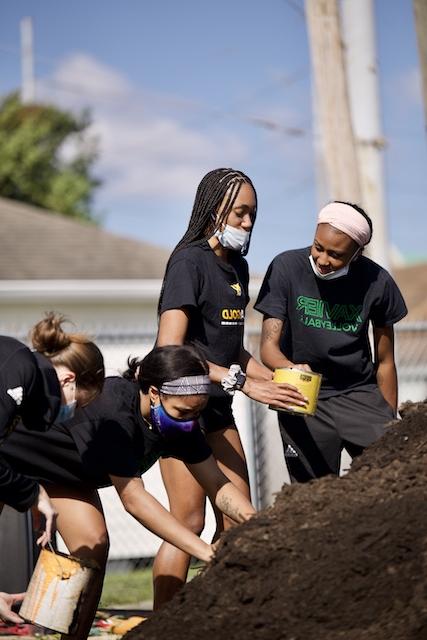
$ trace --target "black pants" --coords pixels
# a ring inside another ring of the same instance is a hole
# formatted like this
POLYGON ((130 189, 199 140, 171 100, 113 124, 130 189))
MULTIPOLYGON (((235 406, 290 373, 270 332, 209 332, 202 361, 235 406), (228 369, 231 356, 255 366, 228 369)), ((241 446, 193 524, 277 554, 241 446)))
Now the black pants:
POLYGON ((362 389, 319 400, 315 416, 306 416, 279 411, 279 425, 287 468, 292 482, 304 482, 330 474, 339 475, 342 450, 346 450, 352 458, 360 454, 365 447, 379 439, 384 433, 386 424, 395 418, 393 410, 385 400, 378 387, 373 389, 362 389))

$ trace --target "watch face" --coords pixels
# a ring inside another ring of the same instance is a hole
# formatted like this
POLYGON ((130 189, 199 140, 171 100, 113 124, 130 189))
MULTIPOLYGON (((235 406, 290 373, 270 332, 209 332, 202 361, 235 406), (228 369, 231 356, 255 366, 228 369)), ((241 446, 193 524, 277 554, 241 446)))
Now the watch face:
POLYGON ((236 374, 236 387, 237 389, 241 389, 243 386, 246 380, 246 375, 242 372, 240 372, 236 374))

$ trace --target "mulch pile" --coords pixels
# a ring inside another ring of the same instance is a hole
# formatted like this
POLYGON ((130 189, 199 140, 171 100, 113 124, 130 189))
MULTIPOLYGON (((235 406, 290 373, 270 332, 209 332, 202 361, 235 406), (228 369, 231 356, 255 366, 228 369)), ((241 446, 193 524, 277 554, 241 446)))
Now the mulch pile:
POLYGON ((384 437, 365 451, 353 464, 350 472, 343 478, 328 477, 305 485, 284 486, 273 506, 225 535, 215 559, 204 574, 194 579, 169 604, 124 636, 125 640, 279 640, 427 640, 427 403, 417 403, 402 408, 402 422, 392 423, 384 437))

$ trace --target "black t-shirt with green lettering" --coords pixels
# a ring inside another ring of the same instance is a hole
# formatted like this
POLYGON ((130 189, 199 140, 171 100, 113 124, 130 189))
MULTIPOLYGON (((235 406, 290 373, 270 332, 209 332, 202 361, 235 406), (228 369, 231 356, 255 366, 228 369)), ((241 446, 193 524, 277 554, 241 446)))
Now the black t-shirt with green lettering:
POLYGON ((388 272, 369 258, 362 256, 351 262, 348 275, 332 280, 326 281, 316 277, 309 262, 310 247, 284 252, 275 257, 267 271, 254 308, 264 315, 284 320, 284 330, 280 346, 283 353, 294 363, 308 363, 313 371, 323 374, 320 397, 332 396, 357 387, 376 384, 374 367, 368 336, 369 322, 375 327, 389 327, 407 315, 407 308, 398 287, 388 272))

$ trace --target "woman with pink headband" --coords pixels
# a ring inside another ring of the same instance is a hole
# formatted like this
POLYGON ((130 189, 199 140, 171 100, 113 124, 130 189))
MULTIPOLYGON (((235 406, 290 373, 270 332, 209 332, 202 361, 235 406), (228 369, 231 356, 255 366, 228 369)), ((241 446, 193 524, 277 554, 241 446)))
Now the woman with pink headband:
POLYGON ((264 317, 261 344, 261 359, 269 368, 295 367, 322 373, 322 383, 316 412, 314 416, 279 412, 279 424, 288 471, 292 482, 304 482, 329 474, 339 474, 343 448, 353 457, 384 434, 385 425, 397 414, 397 379, 394 355, 394 324, 406 316, 407 310, 401 294, 390 274, 378 264, 363 255, 363 249, 371 240, 373 223, 363 209, 351 203, 336 201, 328 204, 319 212, 314 240, 311 247, 283 252, 274 258, 267 271, 255 307, 264 317), (371 326, 373 331, 373 355, 371 351, 368 333, 371 326))

